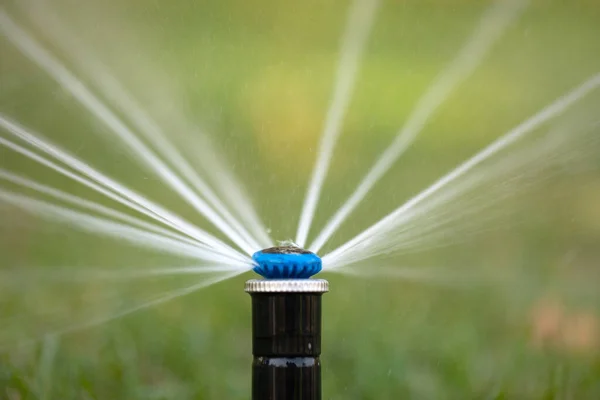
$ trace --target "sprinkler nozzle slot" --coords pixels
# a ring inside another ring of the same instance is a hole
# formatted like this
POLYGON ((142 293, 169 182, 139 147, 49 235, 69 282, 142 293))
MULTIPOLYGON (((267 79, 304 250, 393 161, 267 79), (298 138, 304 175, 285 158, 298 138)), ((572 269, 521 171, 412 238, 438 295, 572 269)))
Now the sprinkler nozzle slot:
POLYGON ((254 360, 252 370, 252 400, 321 400, 321 367, 320 363, 321 345, 321 332, 322 294, 328 292, 328 282, 324 280, 310 279, 286 280, 251 280, 246 283, 245 290, 252 296, 252 344, 254 360))

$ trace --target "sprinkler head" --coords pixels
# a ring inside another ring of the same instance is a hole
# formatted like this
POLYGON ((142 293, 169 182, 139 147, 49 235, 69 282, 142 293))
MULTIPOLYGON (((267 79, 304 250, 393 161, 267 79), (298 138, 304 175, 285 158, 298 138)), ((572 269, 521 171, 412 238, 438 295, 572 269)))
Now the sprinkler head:
POLYGON ((252 257, 256 264, 254 271, 266 279, 307 279, 321 271, 322 267, 322 262, 320 257, 309 251, 293 246, 280 246, 266 249, 256 252, 252 257))

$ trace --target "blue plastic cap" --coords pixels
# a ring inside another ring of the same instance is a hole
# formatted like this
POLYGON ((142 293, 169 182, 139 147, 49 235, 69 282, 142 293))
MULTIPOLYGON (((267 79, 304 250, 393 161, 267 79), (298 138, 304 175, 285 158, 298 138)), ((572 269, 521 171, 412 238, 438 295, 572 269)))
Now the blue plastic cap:
POLYGON ((257 264, 253 270, 260 275, 267 279, 307 279, 321 271, 322 267, 322 262, 320 257, 309 251, 293 246, 282 246, 262 250, 255 253, 252 257, 256 264, 257 264))

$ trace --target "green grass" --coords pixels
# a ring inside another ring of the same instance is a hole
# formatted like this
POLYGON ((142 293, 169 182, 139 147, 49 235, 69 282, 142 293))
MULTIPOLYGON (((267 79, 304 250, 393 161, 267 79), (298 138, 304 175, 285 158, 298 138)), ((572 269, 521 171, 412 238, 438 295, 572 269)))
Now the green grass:
MULTIPOLYGON (((467 242, 371 262, 361 267, 364 272, 381 264, 442 269, 441 282, 328 275, 332 291, 324 297, 323 379, 325 399, 595 399, 600 397, 600 304, 597 292, 600 230, 598 147, 587 164, 576 157, 569 164, 587 167, 576 172, 562 170, 527 193, 494 210, 517 225, 467 238, 467 242), (555 326, 540 344, 540 329, 555 326), (561 316, 554 326, 552 316, 561 316)), ((168 131, 193 163, 195 155, 193 134, 182 128, 182 117, 206 130, 223 152, 276 240, 293 237, 330 95, 347 3, 342 1, 276 2, 150 2, 129 0, 104 5, 69 7, 67 0, 52 6, 90 50, 115 73, 168 131)), ((250 273, 175 300, 101 325, 57 337, 43 335, 87 319, 107 315, 144 302, 165 291, 195 283, 194 276, 107 283, 93 280, 77 284, 26 279, 26 267, 66 265, 81 269, 184 265, 187 261, 138 250, 117 241, 87 236, 0 205, 0 250, 3 269, 22 279, 0 282, 0 390, 0 399, 240 399, 250 397, 250 298, 241 290, 250 273), (43 340, 19 348, 15 343, 33 337, 43 340)), ((330 250, 354 236, 481 148, 600 69, 600 9, 593 1, 536 2, 508 32, 477 71, 443 104, 409 152, 394 167, 326 248, 330 250)), ((363 62, 312 234, 327 221, 394 136, 427 86, 453 57, 485 8, 484 1, 384 1, 363 62)), ((210 225, 116 144, 100 124, 5 40, 0 45, 0 111, 45 135, 92 164, 210 231, 210 225)), ((0 148, 0 166, 103 203, 103 198, 0 148)), ((577 110, 594 112, 599 103, 597 95, 577 110)), ((8 9, 22 21, 26 20, 15 4, 8 9)), ((460 235, 449 230, 437 245, 460 235)), ((565 116, 567 123, 579 120, 576 112, 565 116)), ((478 213, 467 218, 482 220, 488 214, 478 213)), ((55 50, 52 40, 39 34, 55 50)))

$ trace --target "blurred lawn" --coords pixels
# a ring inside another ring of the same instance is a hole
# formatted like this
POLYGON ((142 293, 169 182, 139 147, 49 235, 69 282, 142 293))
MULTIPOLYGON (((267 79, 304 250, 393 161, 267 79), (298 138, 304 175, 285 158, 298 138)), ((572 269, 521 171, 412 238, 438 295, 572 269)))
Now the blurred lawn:
MULTIPOLYGON (((516 204, 519 228, 482 235, 464 244, 386 260, 386 264, 439 266, 465 280, 475 274, 503 272, 506 281, 460 287, 381 278, 367 280, 350 276, 329 275, 332 291, 325 296, 323 358, 324 399, 600 399, 600 304, 597 292, 600 231, 600 174, 597 168, 577 176, 561 175, 516 204)), ((196 142, 187 126, 201 126, 222 150, 275 240, 293 237, 333 83, 340 35, 348 1, 262 2, 112 1, 94 5, 64 0, 49 5, 95 57, 104 62, 165 128, 193 162, 196 142)), ((8 348, 0 357, 0 399, 248 399, 251 361, 249 299, 242 289, 247 274, 185 297, 97 327, 59 337, 48 337, 36 346, 8 348)), ((500 41, 480 68, 443 104, 410 151, 395 166, 325 250, 345 242, 476 151, 600 69, 600 6, 594 1, 541 1, 536 1, 500 41)), ((402 125, 420 95, 456 53, 486 7, 487 1, 384 1, 360 70, 356 88, 314 225, 320 227, 339 206, 402 125)), ((93 165, 209 230, 210 226, 110 139, 102 126, 5 40, 0 43, 0 111, 45 135, 93 165)), ((182 264, 181 260, 146 253, 107 239, 97 239, 49 224, 8 208, 1 208, 2 266, 7 269, 31 266, 109 267, 182 264)), ((59 297, 74 309, 63 318, 102 314, 186 283, 189 277, 106 287, 100 282, 46 289, 49 282, 0 284, 1 338, 21 339, 46 333, 44 323, 21 324, 8 318, 27 318, 34 308, 50 310, 59 297)), ((101 197, 0 148, 1 167, 101 202, 101 197)), ((15 1, 6 8, 29 28, 34 26, 24 9, 44 20, 50 18, 41 7, 26 8, 15 1)), ((50 38, 34 29, 48 47, 58 50, 50 38)))

